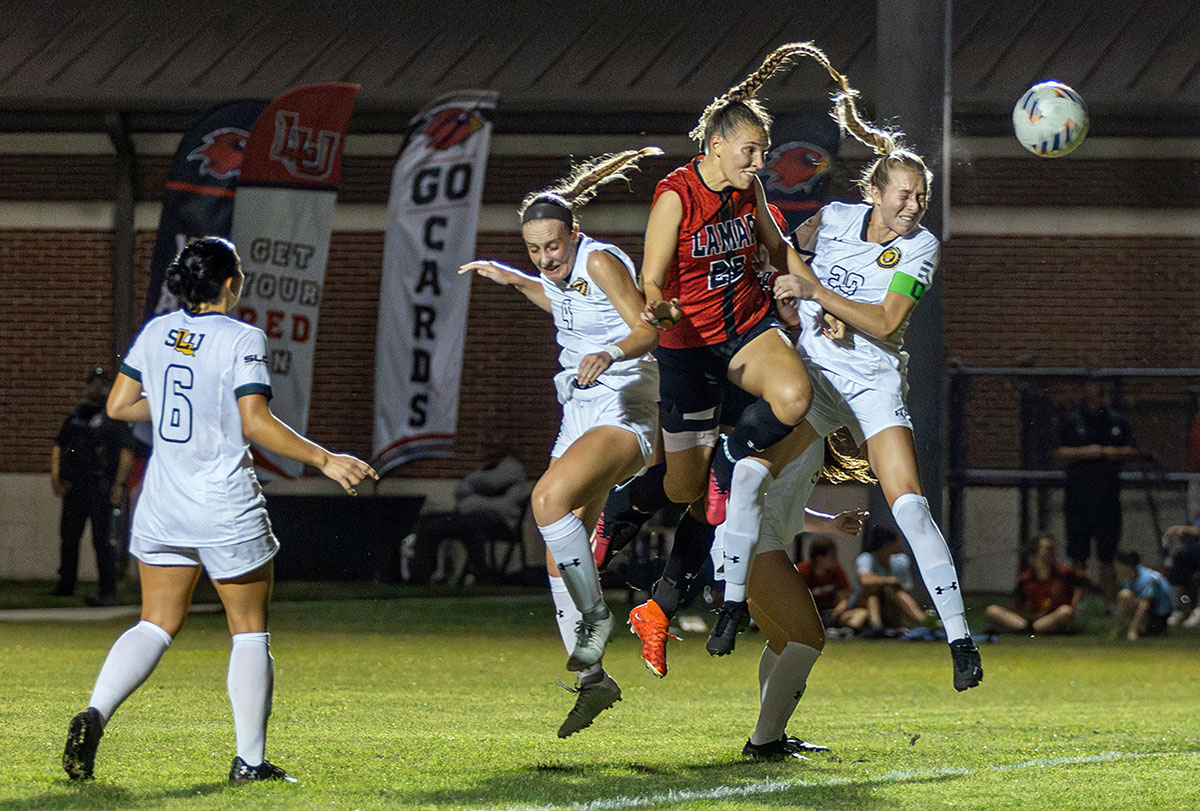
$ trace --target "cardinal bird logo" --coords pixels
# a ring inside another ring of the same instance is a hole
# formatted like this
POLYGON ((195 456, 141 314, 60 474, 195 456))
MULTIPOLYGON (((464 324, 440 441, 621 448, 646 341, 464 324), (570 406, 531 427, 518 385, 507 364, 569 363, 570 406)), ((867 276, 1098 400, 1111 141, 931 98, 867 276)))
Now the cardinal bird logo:
POLYGON ((428 136, 435 150, 444 150, 459 144, 484 127, 484 121, 474 112, 460 108, 445 108, 431 115, 416 132, 428 136))
POLYGON ((225 180, 238 176, 249 132, 238 128, 227 127, 214 130, 204 135, 202 139, 203 143, 188 154, 186 159, 199 161, 198 173, 219 179, 225 180))
POLYGON ((799 141, 793 141, 782 144, 771 150, 765 166, 764 181, 768 189, 785 195, 810 194, 815 193, 816 184, 830 169, 832 161, 828 152, 811 143, 799 141))

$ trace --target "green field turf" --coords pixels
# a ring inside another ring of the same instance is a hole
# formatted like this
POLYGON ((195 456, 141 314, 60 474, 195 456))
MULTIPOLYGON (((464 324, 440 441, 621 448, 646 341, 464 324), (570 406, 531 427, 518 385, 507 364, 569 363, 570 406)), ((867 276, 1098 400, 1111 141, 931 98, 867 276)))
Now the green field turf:
POLYGON ((224 781, 233 753, 233 731, 225 688, 228 639, 221 615, 194 615, 149 681, 115 716, 101 745, 94 784, 68 782, 59 765, 67 720, 85 705, 94 677, 112 640, 132 621, 0 623, 0 809, 121 808, 737 808, 994 808, 1111 809, 1200 808, 1200 633, 1183 631, 1132 645, 1089 634, 1057 639, 1005 638, 984 648, 985 683, 964 695, 953 692, 947 648, 941 643, 854 640, 829 642, 789 732, 834 747, 834 754, 791 763, 743 763, 739 752, 754 723, 760 636, 745 634, 732 658, 708 658, 701 634, 672 644, 669 677, 656 681, 641 664, 635 637, 622 633, 612 643, 605 663, 624 688, 624 699, 583 733, 563 742, 554 733, 574 698, 555 685, 566 661, 544 597, 509 597, 277 602, 271 619, 278 680, 267 755, 299 778, 299 785, 230 786, 224 781))

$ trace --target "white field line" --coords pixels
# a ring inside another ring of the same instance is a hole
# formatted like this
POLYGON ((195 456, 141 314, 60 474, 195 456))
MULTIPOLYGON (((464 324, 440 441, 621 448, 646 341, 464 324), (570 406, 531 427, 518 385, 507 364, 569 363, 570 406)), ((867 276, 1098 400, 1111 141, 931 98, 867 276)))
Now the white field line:
POLYGON ((1170 754, 1197 755, 1197 751, 1156 753, 1134 752, 1109 752, 1095 755, 1034 759, 1011 764, 996 764, 977 769, 951 767, 923 770, 899 770, 862 778, 837 777, 815 780, 772 780, 698 790, 672 790, 658 794, 642 796, 620 796, 564 806, 550 805, 516 805, 503 807, 503 811, 552 811, 564 808, 574 811, 607 811, 668 805, 698 800, 738 799, 801 789, 850 785, 869 785, 919 780, 947 776, 966 776, 985 771, 1005 772, 1065 765, 1139 759, 1170 754))

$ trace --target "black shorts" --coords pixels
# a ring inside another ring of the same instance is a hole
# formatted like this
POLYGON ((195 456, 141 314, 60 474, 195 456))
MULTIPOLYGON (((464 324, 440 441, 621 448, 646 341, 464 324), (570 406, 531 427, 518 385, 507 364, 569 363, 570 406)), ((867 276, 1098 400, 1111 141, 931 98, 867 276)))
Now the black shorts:
POLYGON ((744 333, 714 345, 678 349, 659 346, 653 351, 659 365, 662 430, 667 433, 680 433, 715 429, 721 422, 721 408, 724 400, 730 362, 737 352, 758 336, 772 329, 785 330, 773 315, 767 315, 744 333))
POLYGON ((1112 563, 1120 540, 1122 518, 1119 495, 1109 498, 1091 498, 1068 493, 1064 504, 1068 557, 1073 561, 1086 561, 1090 558, 1091 542, 1095 538, 1096 557, 1100 563, 1107 565, 1112 563))

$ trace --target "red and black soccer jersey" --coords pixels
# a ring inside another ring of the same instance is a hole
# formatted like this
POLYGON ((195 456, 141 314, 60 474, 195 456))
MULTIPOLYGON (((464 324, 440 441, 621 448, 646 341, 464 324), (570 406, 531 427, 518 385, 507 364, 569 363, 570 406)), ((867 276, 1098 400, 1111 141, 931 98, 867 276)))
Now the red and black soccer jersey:
POLYGON ((771 303, 752 271, 758 249, 755 227, 756 198, 754 188, 742 191, 731 188, 718 192, 708 187, 698 173, 698 157, 674 171, 656 185, 655 202, 664 191, 674 191, 681 200, 683 211, 675 260, 668 269, 663 291, 665 299, 679 298, 684 317, 675 327, 660 334, 660 346, 679 349, 718 344, 745 332, 765 316, 771 303))

